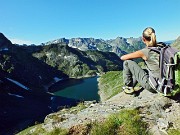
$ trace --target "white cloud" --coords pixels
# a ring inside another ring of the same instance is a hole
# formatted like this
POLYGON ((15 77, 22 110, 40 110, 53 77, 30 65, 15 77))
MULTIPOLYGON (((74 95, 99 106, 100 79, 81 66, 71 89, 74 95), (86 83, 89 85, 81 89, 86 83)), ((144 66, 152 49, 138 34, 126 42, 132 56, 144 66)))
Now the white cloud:
POLYGON ((19 45, 25 44, 29 45, 33 43, 30 41, 18 39, 10 39, 10 41, 14 44, 21 44, 19 45))

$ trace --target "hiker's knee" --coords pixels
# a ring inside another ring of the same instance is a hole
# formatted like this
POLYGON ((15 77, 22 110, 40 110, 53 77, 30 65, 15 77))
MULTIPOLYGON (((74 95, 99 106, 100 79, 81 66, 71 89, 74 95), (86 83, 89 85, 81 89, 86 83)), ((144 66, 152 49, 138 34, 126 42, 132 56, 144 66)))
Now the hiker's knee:
POLYGON ((130 60, 126 60, 123 62, 123 66, 127 66, 126 67, 135 61, 130 60))

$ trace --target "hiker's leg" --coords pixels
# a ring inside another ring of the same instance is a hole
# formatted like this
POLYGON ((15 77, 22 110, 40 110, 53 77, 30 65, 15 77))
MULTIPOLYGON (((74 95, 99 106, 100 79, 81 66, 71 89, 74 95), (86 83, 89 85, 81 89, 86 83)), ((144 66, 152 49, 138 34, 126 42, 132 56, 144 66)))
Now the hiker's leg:
POLYGON ((129 68, 128 64, 128 60, 127 60, 123 62, 123 80, 125 85, 128 86, 133 87, 133 81, 132 74, 129 68))
POLYGON ((142 87, 149 90, 150 89, 151 89, 150 85, 149 84, 149 79, 148 79, 149 77, 147 73, 148 72, 146 72, 135 62, 131 60, 126 60, 125 62, 124 60, 123 69, 124 67, 123 71, 123 75, 124 83, 126 86, 134 87, 137 79, 138 83, 139 82, 142 87))

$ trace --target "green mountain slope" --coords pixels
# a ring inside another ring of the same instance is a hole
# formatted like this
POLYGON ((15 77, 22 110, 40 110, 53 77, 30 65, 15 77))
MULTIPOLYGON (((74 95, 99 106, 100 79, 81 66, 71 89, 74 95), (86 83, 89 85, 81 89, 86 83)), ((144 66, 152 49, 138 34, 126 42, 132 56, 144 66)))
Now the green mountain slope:
POLYGON ((43 46, 41 51, 34 53, 33 52, 33 56, 53 67, 56 69, 60 70, 64 73, 71 77, 83 77, 96 75, 100 73, 109 71, 114 70, 121 70, 122 68, 122 62, 119 58, 115 53, 107 52, 102 52, 95 50, 80 51, 80 50, 73 48, 69 47, 67 44, 63 43, 58 43, 60 44, 52 44, 44 46, 43 46))
POLYGON ((105 101, 110 98, 122 91, 123 83, 123 76, 122 71, 111 71, 109 72, 108 72, 100 77, 98 81, 99 82, 98 84, 99 90, 98 94, 99 93, 101 100, 101 101, 105 101))
MULTIPOLYGON (((8 78, 8 80, 13 80, 22 84, 28 88, 32 90, 36 90, 35 89, 39 91, 44 90, 45 86, 55 79, 55 77, 62 78, 68 76, 64 74, 61 71, 57 70, 43 62, 38 60, 37 58, 33 57, 31 52, 32 52, 36 51, 41 48, 37 47, 38 49, 28 49, 21 46, 13 45, 1 32, 0 37, 0 71, 1 77, 0 75, 0 80, 3 80, 8 78)), ((3 85, 5 86, 5 82, 3 85)))

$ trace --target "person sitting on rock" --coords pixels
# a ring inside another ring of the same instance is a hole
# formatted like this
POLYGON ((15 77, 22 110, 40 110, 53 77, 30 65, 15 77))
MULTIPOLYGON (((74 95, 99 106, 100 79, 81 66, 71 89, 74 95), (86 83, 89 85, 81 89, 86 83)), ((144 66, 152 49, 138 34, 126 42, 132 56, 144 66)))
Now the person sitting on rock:
POLYGON ((145 43, 146 47, 141 50, 139 50, 135 52, 124 55, 119 59, 124 60, 123 65, 123 77, 125 86, 123 88, 124 92, 128 94, 134 93, 135 90, 136 92, 136 87, 137 82, 145 89, 152 91, 153 90, 150 85, 149 80, 149 75, 148 71, 143 69, 134 61, 132 59, 138 58, 142 58, 145 62, 147 66, 148 70, 150 70, 152 74, 151 74, 156 80, 158 79, 160 75, 159 60, 159 54, 153 51, 150 51, 150 47, 155 47, 157 46, 156 39, 155 31, 153 28, 149 27, 148 27, 143 31, 142 36, 142 41, 145 43))

